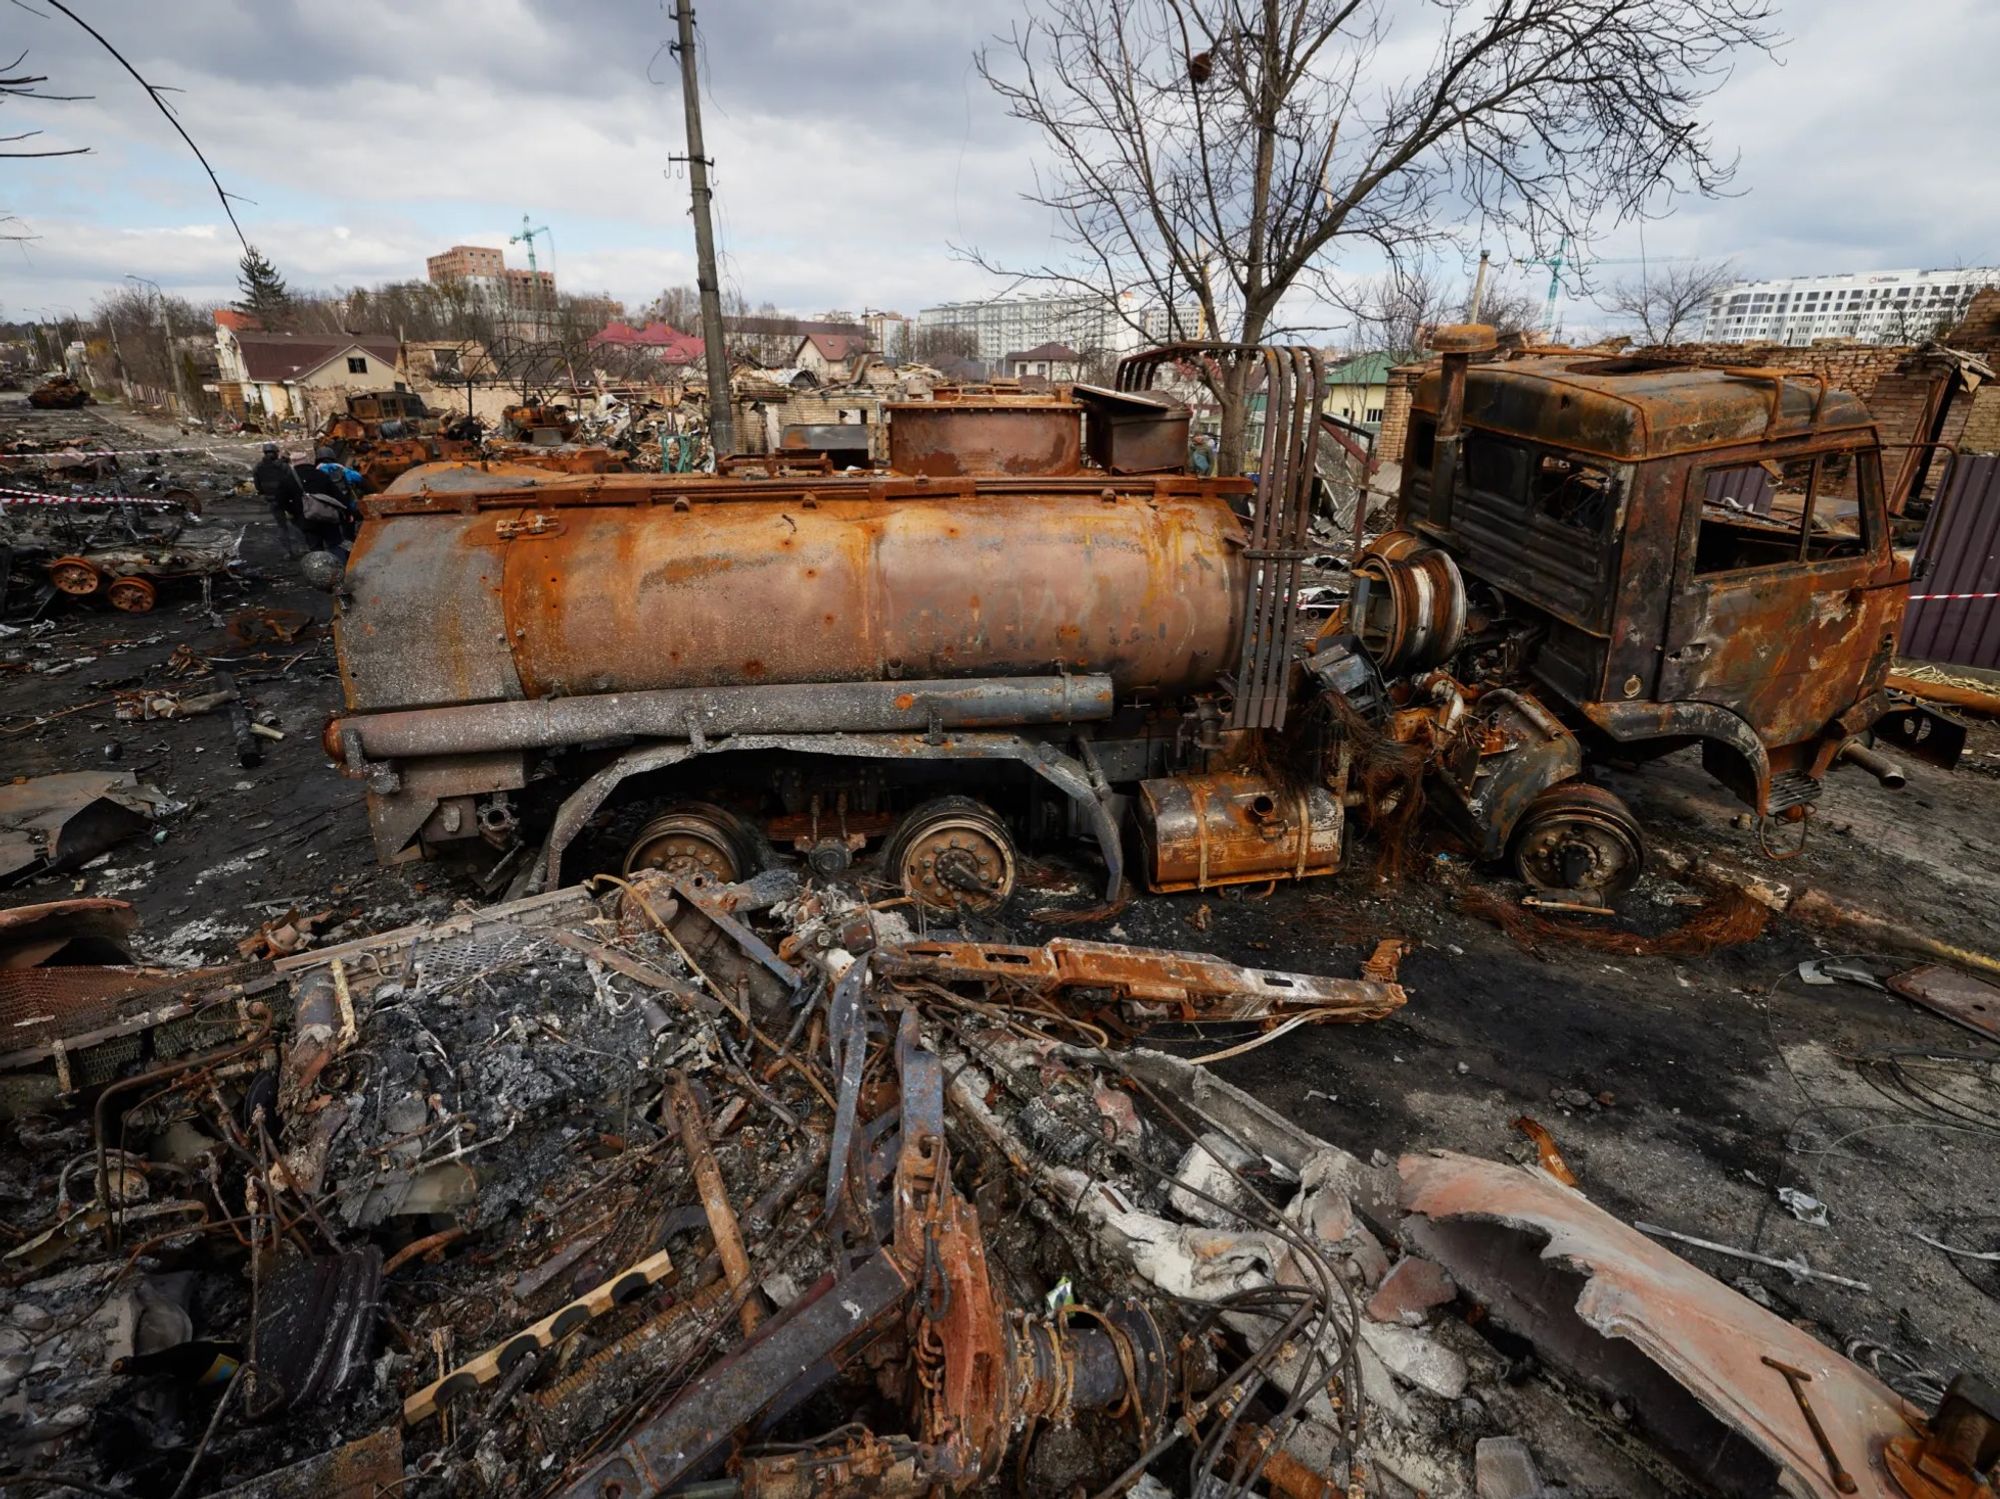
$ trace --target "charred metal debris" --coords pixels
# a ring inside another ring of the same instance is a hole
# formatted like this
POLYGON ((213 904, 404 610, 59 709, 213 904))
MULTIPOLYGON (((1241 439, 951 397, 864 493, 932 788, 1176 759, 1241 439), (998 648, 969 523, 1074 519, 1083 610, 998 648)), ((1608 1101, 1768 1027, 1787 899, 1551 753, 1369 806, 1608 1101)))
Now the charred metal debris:
POLYGON ((1995 1442, 1993 1392, 1962 1378, 1933 1415, 1540 1172, 1445 1154, 1362 1160, 1313 1136, 1188 1060, 1107 1043, 1164 1022, 1274 1035, 1290 1024, 1374 1019, 1402 1002, 1389 951, 1353 981, 1245 971, 1203 957, 1076 942, 1021 948, 914 933, 903 906, 774 871, 734 885, 646 870, 278 960, 190 973, 118 962, 130 915, 98 901, 13 914, 0 942, 0 1002, 12 1051, 0 1059, 0 1109, 15 1137, 0 1197, 0 1410, 10 1484, 103 1494, 757 1496, 1044 1493, 1335 1496, 1543 1492, 1535 1462, 1559 1461, 1572 1494, 1980 1494, 1995 1442), (1563 1376, 1554 1384, 1511 1380, 1527 1350, 1563 1376))
MULTIPOLYGON (((634 800, 660 811, 611 861, 736 880, 793 857, 827 877, 861 865, 917 901, 1000 905, 1012 891, 1020 852, 1070 839, 1095 848, 1110 899, 1125 881, 1168 892, 1332 874, 1357 823, 1393 858, 1421 813, 1549 897, 1601 908, 1638 878, 1648 850, 1638 819, 1592 770, 1700 745, 1706 767, 1748 805, 1774 858, 1798 845, 1826 775, 1843 763, 1901 785, 1875 734, 1904 720, 1886 685, 1908 586, 1908 560, 1894 551, 1879 432, 1861 403, 1807 376, 1566 354, 1488 362, 1490 328, 1438 329, 1441 370, 1418 388, 1395 512, 1378 532, 1317 400, 1325 375, 1311 349, 1187 344, 1128 357, 1112 387, 952 391, 887 405, 886 467, 773 454, 723 461, 715 474, 593 473, 490 463, 427 463, 372 497, 341 590, 339 645, 347 705, 326 730, 327 753, 365 786, 377 852, 385 863, 468 850, 520 895, 605 867, 606 851, 572 852, 582 831, 634 800), (1247 480, 1195 471, 1184 395, 1204 373, 1255 394, 1247 480)), ((539 408, 518 420, 566 444, 574 420, 539 408)), ((1932 755, 1944 736, 1905 735, 1909 753, 1932 755)))

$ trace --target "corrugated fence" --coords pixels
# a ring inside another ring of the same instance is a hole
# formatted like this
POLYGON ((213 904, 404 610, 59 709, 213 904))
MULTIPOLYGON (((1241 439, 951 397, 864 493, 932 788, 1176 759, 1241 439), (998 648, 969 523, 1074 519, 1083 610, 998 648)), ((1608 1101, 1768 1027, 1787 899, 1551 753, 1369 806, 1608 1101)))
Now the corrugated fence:
POLYGON ((1918 548, 1899 652, 1909 658, 1985 668, 2000 668, 2000 455, 1954 455, 1923 531, 1918 548))

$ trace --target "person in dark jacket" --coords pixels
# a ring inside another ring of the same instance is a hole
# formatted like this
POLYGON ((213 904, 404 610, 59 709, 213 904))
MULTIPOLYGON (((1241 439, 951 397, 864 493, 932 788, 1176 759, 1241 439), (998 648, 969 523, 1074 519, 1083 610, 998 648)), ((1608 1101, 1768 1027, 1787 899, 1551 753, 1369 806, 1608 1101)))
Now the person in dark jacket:
POLYGON ((304 522, 303 510, 304 488, 296 469, 284 460, 277 443, 265 443, 260 460, 253 472, 253 487, 268 504, 288 555, 296 556, 311 547, 311 539, 304 522))
POLYGON ((303 526, 314 550, 329 551, 344 557, 357 529, 355 508, 344 479, 327 471, 335 465, 299 464, 294 471, 304 491, 302 501, 303 526))

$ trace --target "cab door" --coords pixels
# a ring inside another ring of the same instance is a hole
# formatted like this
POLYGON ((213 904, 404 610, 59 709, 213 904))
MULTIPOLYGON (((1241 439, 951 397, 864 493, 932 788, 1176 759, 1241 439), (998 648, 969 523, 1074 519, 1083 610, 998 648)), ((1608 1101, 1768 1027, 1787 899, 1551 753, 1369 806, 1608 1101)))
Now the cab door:
POLYGON ((1739 456, 1691 469, 1682 510, 1681 545, 1658 696, 1664 701, 1695 700, 1727 707, 1745 719, 1769 749, 1812 741, 1843 711, 1878 687, 1889 664, 1905 584, 1891 558, 1882 499, 1879 450, 1848 448, 1756 461, 1739 456))

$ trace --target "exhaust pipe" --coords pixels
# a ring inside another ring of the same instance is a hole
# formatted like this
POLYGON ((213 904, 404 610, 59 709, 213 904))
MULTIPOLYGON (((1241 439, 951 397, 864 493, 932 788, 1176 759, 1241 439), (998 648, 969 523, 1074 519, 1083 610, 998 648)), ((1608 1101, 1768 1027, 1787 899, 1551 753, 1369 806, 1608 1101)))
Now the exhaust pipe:
POLYGON ((1901 765, 1854 738, 1844 745, 1838 758, 1851 762, 1874 776, 1887 789, 1900 789, 1906 785, 1907 777, 1901 765))

